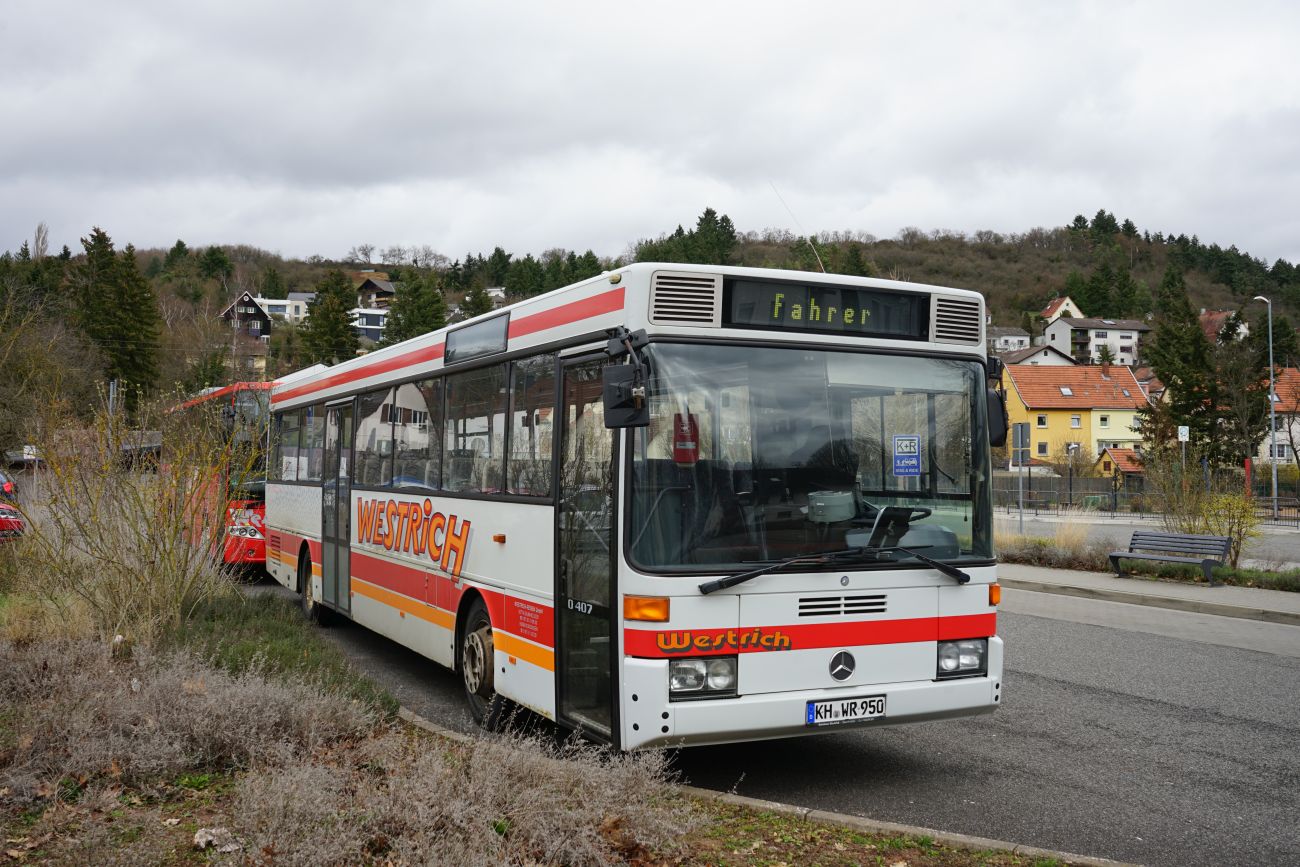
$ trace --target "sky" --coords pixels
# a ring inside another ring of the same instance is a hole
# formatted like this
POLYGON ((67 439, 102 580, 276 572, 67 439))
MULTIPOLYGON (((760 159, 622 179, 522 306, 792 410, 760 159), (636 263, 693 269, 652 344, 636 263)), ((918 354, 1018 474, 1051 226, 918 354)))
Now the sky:
POLYGON ((54 251, 101 226, 121 246, 249 244, 290 257, 342 258, 355 245, 427 245, 453 259, 500 245, 517 255, 560 247, 617 257, 634 242, 692 224, 706 206, 728 215, 739 230, 852 231, 892 238, 902 227, 1009 233, 1059 225, 1103 208, 1145 230, 1191 234, 1272 261, 1300 261, 1300 5, 1293 2, 1046 3, 706 2, 611 3, 402 0, 362 4, 294 0, 202 2, 5 0, 0 18, 0 250, 15 250, 45 221, 54 251))

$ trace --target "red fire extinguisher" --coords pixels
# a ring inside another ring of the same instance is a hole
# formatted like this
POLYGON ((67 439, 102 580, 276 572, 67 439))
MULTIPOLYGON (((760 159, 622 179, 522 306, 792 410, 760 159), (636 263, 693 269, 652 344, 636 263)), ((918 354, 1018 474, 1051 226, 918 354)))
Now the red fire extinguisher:
POLYGON ((699 453, 699 433, 697 420, 694 414, 688 412, 684 416, 681 412, 674 415, 673 447, 673 458, 676 464, 681 467, 691 467, 698 461, 699 453))

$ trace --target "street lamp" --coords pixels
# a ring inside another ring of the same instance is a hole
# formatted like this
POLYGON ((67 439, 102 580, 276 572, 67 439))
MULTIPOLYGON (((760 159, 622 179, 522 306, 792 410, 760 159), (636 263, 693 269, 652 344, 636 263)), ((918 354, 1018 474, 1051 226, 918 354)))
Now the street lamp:
POLYGON ((1276 402, 1273 351, 1272 309, 1271 300, 1263 296, 1255 296, 1253 300, 1264 302, 1267 306, 1270 386, 1269 396, 1270 418, 1270 464, 1272 472, 1272 511, 1274 520, 1278 520, 1276 425, 1275 406, 1276 402))

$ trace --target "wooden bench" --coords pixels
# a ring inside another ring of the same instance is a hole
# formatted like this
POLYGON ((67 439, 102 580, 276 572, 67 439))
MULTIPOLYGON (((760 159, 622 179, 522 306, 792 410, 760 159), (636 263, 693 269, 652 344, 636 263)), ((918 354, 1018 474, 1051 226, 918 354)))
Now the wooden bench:
POLYGON ((1222 565, 1228 558, 1231 544, 1229 537, 1191 534, 1142 531, 1134 531, 1127 551, 1112 552, 1109 556, 1110 562, 1118 577, 1123 577, 1124 573, 1120 564, 1120 559, 1132 559, 1196 564, 1200 565, 1207 581, 1211 586, 1215 585, 1212 570, 1214 566, 1222 565))

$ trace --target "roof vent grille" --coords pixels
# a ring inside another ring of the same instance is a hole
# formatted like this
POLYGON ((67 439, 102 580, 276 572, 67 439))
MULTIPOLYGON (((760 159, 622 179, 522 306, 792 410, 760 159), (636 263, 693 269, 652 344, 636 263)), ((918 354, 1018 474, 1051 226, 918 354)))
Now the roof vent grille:
POLYGON ((934 295, 932 303, 933 338, 936 342, 970 344, 980 344, 982 340, 982 330, 981 305, 979 300, 934 295))
POLYGON ((658 271, 653 274, 651 283, 650 322, 659 325, 691 325, 716 328, 721 327, 722 277, 718 275, 699 273, 658 271))

